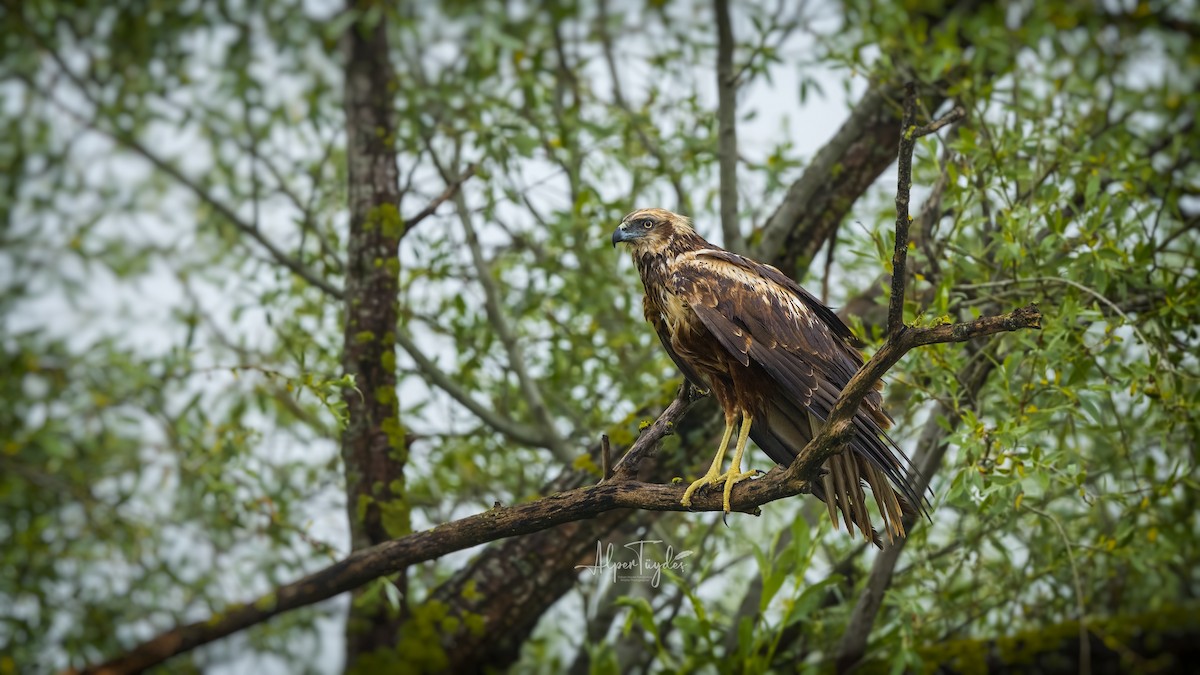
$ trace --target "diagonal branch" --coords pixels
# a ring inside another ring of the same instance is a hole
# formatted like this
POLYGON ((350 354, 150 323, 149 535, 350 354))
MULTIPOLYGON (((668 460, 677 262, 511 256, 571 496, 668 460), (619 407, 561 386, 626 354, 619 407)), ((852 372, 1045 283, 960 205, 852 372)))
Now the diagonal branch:
MULTIPOLYGON (((942 460, 950 446, 948 436, 960 424, 964 410, 975 410, 978 393, 986 383, 997 362, 995 342, 980 350, 986 358, 970 359, 957 375, 963 386, 956 398, 962 403, 941 402, 926 422, 919 439, 912 461, 918 472, 915 492, 924 492, 941 466, 942 460)), ((907 543, 907 539, 899 539, 876 556, 867 580, 855 604, 837 649, 836 660, 838 672, 847 672, 862 659, 886 591, 889 587, 895 574, 895 567, 907 543)), ((911 532, 917 518, 914 513, 904 517, 904 530, 911 532)))
POLYGON ((444 392, 490 427, 512 441, 536 447, 549 447, 548 439, 537 429, 522 425, 481 404, 426 356, 409 336, 402 331, 396 331, 396 342, 413 360, 418 370, 435 386, 444 392))
POLYGON ((489 320, 508 356, 509 364, 515 375, 522 394, 541 430, 545 441, 543 445, 549 449, 560 462, 569 463, 573 458, 566 448, 565 442, 555 426, 553 417, 539 387, 530 374, 523 350, 517 342, 517 338, 503 309, 500 291, 492 276, 491 268, 484 256, 467 204, 462 194, 458 193, 454 196, 458 213, 465 232, 469 251, 480 283, 484 290, 485 310, 489 320))
POLYGON ((614 56, 613 41, 609 27, 608 0, 600 0, 599 7, 598 28, 604 58, 612 85, 613 99, 616 105, 625 115, 643 147, 656 160, 659 170, 668 178, 676 195, 678 210, 685 213, 691 213, 691 201, 682 183, 681 177, 673 162, 669 161, 662 149, 647 132, 643 122, 631 107, 623 94, 619 70, 614 56))
POLYGON ((430 201, 428 205, 412 217, 405 221, 405 226, 401 233, 401 239, 410 232, 425 219, 434 214, 437 208, 446 201, 456 196, 463 183, 474 175, 479 165, 472 163, 461 174, 449 182, 443 192, 430 201))

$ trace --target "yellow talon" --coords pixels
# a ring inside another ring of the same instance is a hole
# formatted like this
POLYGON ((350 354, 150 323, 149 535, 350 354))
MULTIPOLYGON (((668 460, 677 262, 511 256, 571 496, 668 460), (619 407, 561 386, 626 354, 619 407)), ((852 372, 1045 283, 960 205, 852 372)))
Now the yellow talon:
POLYGON ((707 473, 702 477, 689 485, 681 502, 683 506, 690 507, 693 494, 702 487, 724 481, 723 500, 723 511, 728 514, 731 510, 730 497, 732 488, 736 483, 755 475, 755 471, 741 472, 741 461, 749 436, 752 419, 750 415, 744 415, 738 437, 730 470, 722 473, 720 471, 732 432, 733 426, 727 421, 723 436, 715 457, 707 473))
POLYGON ((727 420, 722 439, 712 463, 707 473, 701 478, 691 483, 685 492, 681 502, 683 506, 690 508, 692 495, 701 487, 717 482, 721 477, 719 473, 733 428, 732 424, 727 420))

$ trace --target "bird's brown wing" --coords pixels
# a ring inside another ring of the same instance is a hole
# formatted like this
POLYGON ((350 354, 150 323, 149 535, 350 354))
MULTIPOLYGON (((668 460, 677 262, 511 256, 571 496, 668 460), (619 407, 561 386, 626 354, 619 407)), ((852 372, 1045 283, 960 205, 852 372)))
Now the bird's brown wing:
MULTIPOLYGON (((773 267, 718 249, 705 249, 679 257, 672 266, 671 287, 686 302, 724 349, 744 364, 754 361, 766 372, 772 385, 789 403, 771 401, 767 420, 755 419, 756 442, 778 462, 787 463, 811 437, 814 424, 826 420, 841 391, 862 364, 851 331, 829 309, 773 267)), ((832 480, 825 485, 836 493, 826 502, 842 509, 849 528, 851 520, 870 536, 869 522, 860 494, 863 479, 871 486, 892 531, 899 531, 899 512, 913 509, 909 504, 921 504, 905 456, 883 430, 891 422, 882 408, 881 395, 873 390, 852 420, 855 432, 850 451, 867 462, 830 462, 832 480), (899 500, 885 484, 888 480, 899 490, 899 500)))

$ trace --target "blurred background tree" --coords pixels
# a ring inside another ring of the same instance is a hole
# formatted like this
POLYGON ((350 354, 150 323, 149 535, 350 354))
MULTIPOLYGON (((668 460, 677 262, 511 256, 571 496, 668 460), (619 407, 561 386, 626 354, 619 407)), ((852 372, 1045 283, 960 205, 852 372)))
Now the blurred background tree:
MULTIPOLYGON (((779 265, 843 312, 870 339, 881 334, 902 82, 918 81, 927 119, 958 102, 968 119, 918 144, 910 321, 962 320, 1036 300, 1047 317, 1044 331, 914 352, 887 379, 898 439, 931 478, 934 511, 903 546, 880 554, 831 529, 811 498, 773 503, 760 519, 625 511, 449 556, 269 622, 171 661, 171 671, 501 670, 559 672, 755 671, 869 662, 880 669, 990 666, 1056 649, 1074 669, 1104 653, 1109 666, 1151 669, 1173 631, 1200 631, 1197 504, 1200 193, 1200 52, 1195 2, 990 2, 602 0, 598 2, 81 2, 30 1, 0 5, 0 360, 0 672, 50 672, 103 660, 180 622, 201 620, 370 544, 490 508, 597 481, 600 433, 620 451, 670 400, 680 378, 642 321, 637 274, 607 244, 612 227, 632 208, 656 204, 691 214, 701 234, 779 265), (582 574, 598 546, 650 539, 692 554, 657 586, 582 574), (1033 648, 995 639, 1024 633, 1041 637, 1033 648)), ((711 405, 695 409, 645 475, 659 482, 694 474, 718 434, 711 405)))

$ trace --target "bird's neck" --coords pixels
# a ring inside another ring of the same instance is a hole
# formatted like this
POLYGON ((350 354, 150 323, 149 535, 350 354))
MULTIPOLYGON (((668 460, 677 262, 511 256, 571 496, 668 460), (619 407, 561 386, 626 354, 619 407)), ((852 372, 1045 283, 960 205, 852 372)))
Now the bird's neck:
POLYGON ((669 276, 670 258, 665 250, 638 252, 633 253, 633 259, 644 285, 648 288, 664 284, 669 276))

